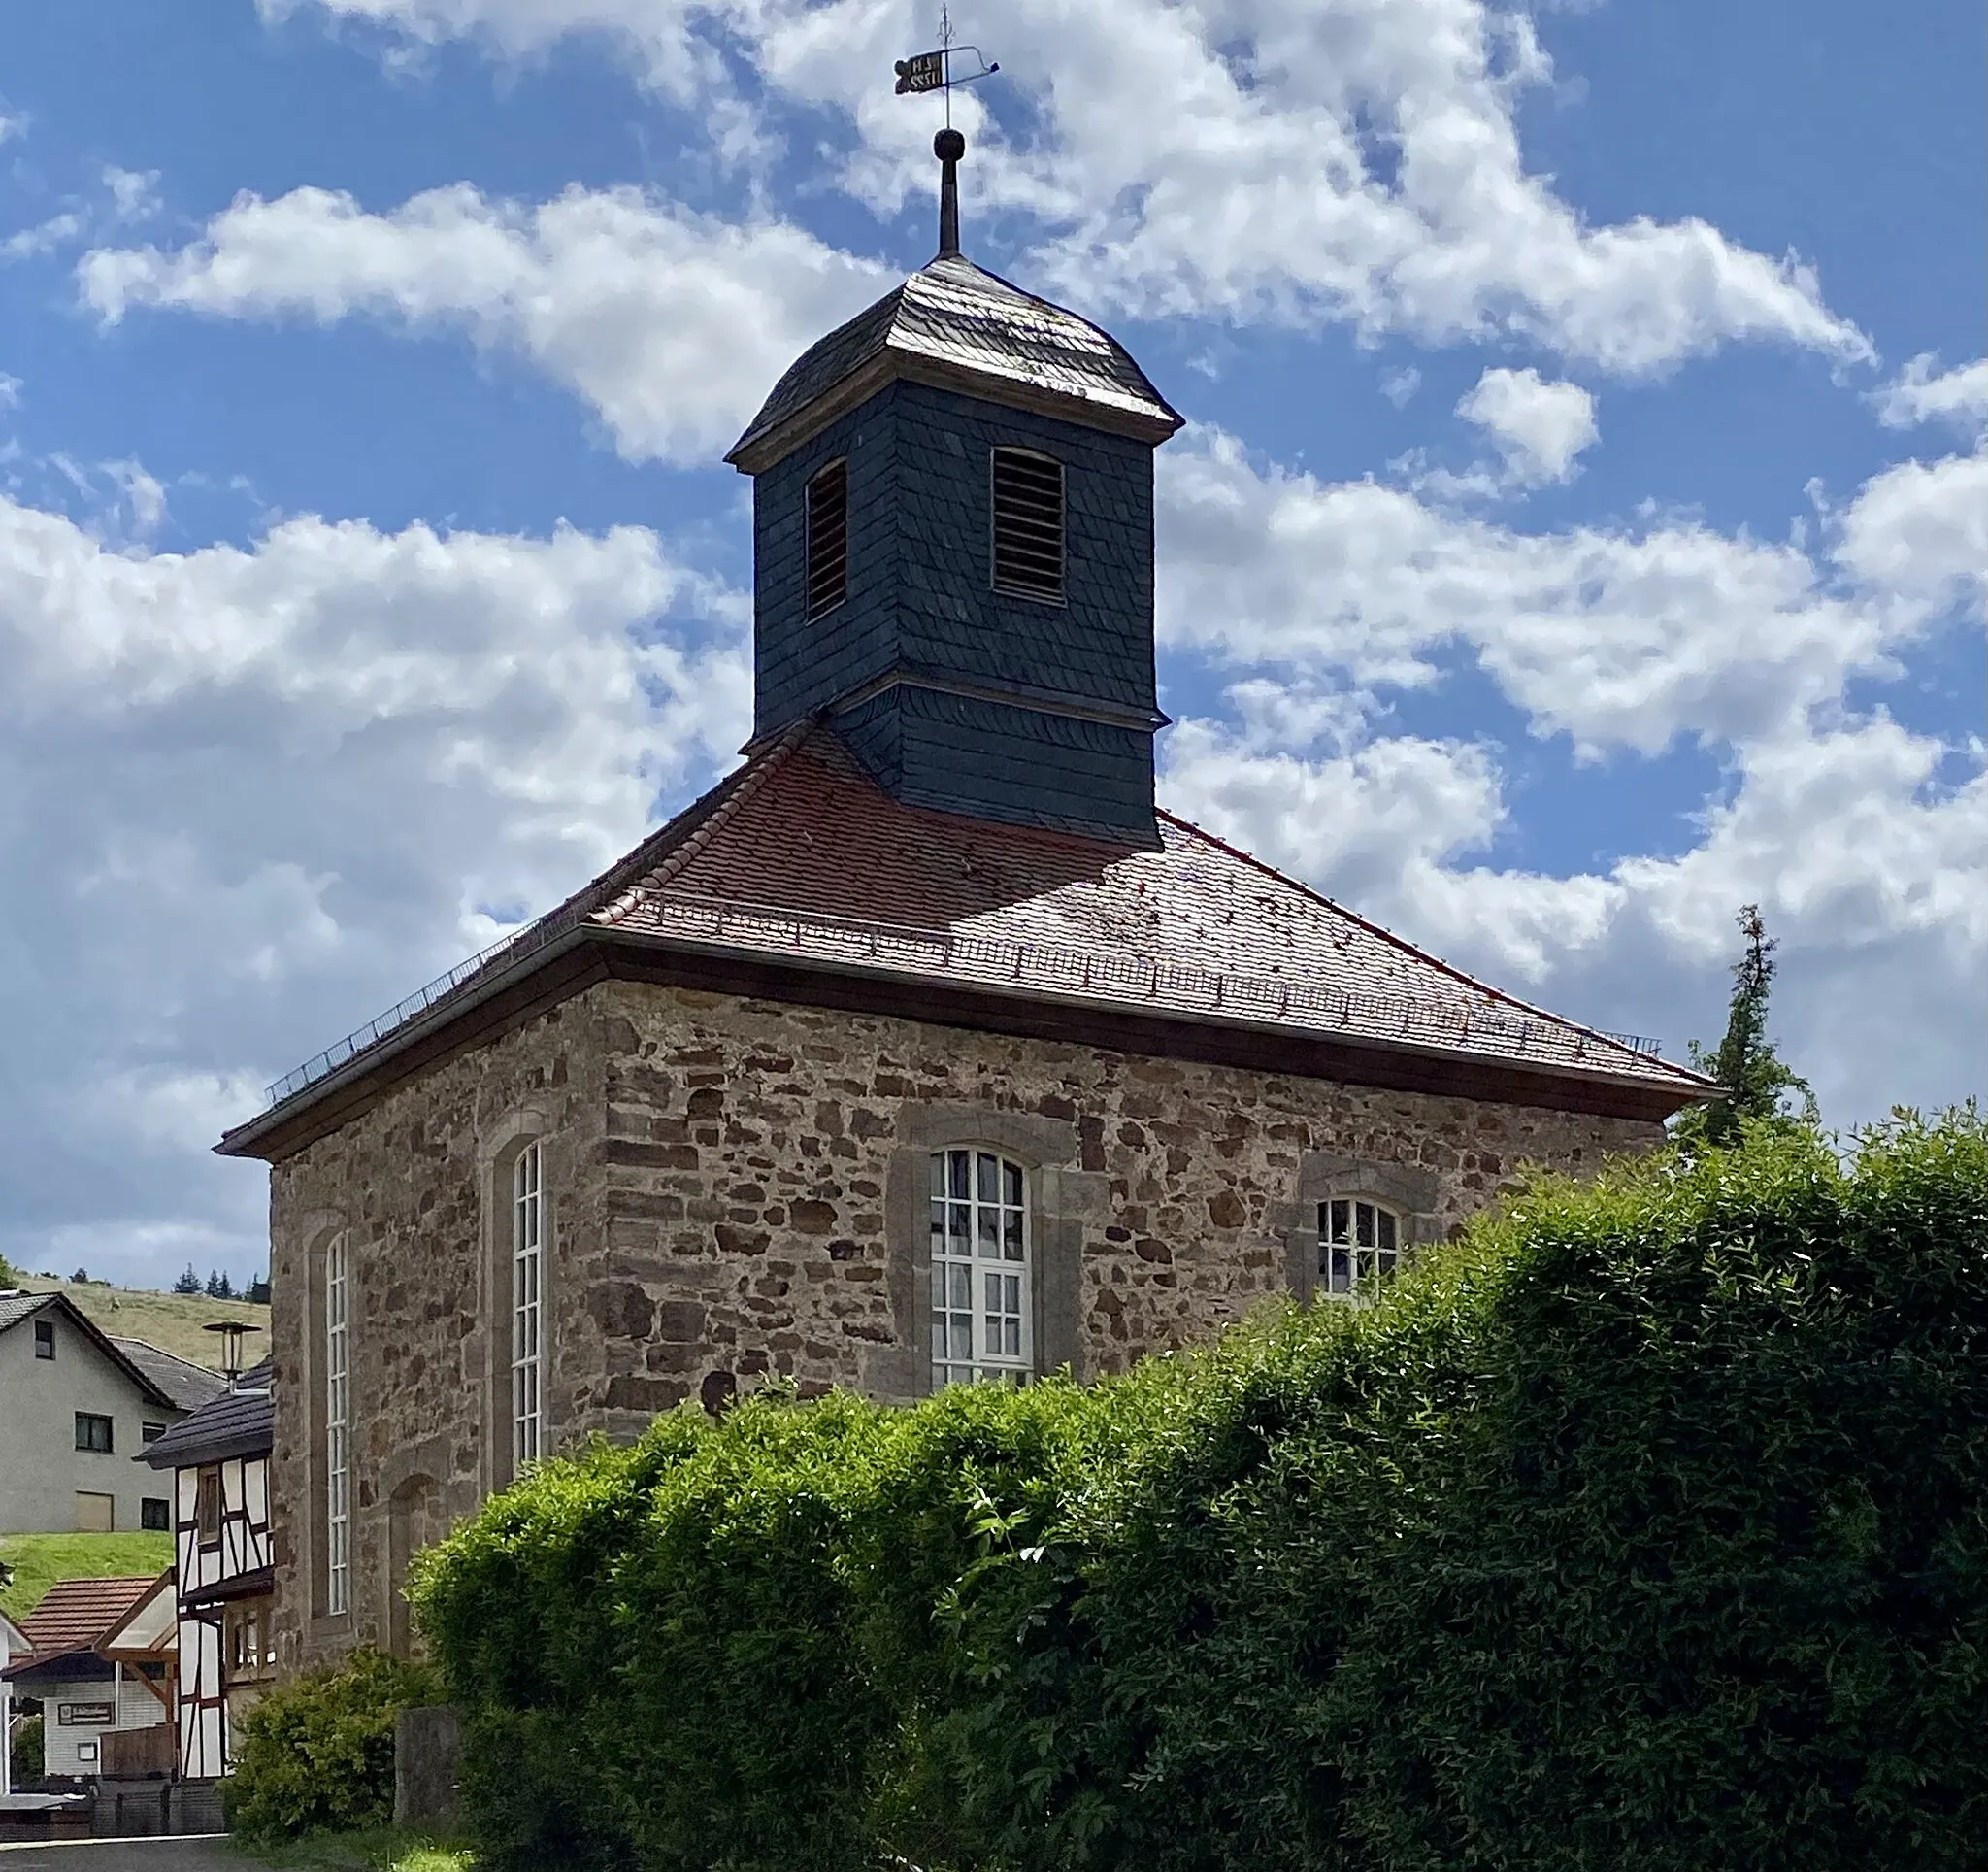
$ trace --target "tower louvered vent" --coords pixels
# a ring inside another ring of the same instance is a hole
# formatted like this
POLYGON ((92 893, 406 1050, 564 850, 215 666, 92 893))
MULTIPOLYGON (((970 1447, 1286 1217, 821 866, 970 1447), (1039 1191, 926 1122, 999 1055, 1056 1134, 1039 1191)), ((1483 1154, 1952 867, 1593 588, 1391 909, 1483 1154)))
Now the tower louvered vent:
POLYGON ((1063 465, 1048 456, 1018 449, 997 448, 992 451, 993 582, 996 591, 1061 603, 1065 592, 1065 492, 1063 465))
POLYGON ((819 471, 806 484, 807 618, 812 621, 844 602, 847 594, 847 521, 848 485, 846 460, 837 460, 819 471))

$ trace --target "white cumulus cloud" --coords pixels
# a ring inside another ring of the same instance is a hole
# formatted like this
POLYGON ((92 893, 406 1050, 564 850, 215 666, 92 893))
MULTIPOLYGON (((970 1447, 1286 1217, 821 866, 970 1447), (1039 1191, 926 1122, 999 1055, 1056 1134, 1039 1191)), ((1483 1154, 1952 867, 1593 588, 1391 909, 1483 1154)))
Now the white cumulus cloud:
POLYGON ((1941 372, 1934 355, 1925 352, 1911 359, 1896 380, 1874 395, 1880 418, 1889 427, 1908 427, 1932 420, 1943 420, 1968 429, 1988 428, 1988 359, 1980 359, 1941 372))
POLYGON ((741 598, 687 571, 645 529, 527 538, 292 518, 251 543, 175 553, 110 548, 66 518, 0 497, 0 894, 16 911, 0 933, 0 1011, 12 1039, 0 1082, 12 1141, 9 1212, 0 1250, 39 1267, 57 1235, 97 1271, 171 1278, 147 1245, 201 1239, 241 1273, 260 1255, 260 1174, 208 1156, 216 1122, 249 1115, 259 1086, 593 874, 636 840, 659 804, 729 762, 750 720, 741 598))
POLYGON ((1456 414, 1485 432, 1504 457, 1508 478, 1522 487, 1567 481, 1574 471, 1577 457, 1600 439, 1591 394, 1573 383, 1543 381, 1537 370, 1496 367, 1485 370, 1476 384, 1457 403, 1456 414))
MULTIPOLYGON (((1024 89, 1032 120, 1027 140, 1002 138, 974 93, 959 106, 975 146, 966 180, 970 203, 1018 209, 1040 227, 1031 269, 1079 304, 1149 315, 1350 322, 1364 332, 1404 331, 1433 342, 1512 333, 1611 372, 1655 372, 1737 339, 1789 343, 1848 360, 1870 356, 1868 340, 1827 305, 1811 269, 1738 246, 1703 219, 1590 225, 1524 162, 1514 117, 1518 97, 1552 75, 1527 17, 1473 0, 1218 0, 1191 10, 1157 0, 1013 0, 998 21, 1002 41, 1031 49, 1000 81, 1024 89)), ((741 115, 802 104, 838 113, 853 139, 839 175, 845 190, 887 213, 930 190, 929 120, 878 84, 893 59, 929 34, 930 19, 905 0, 323 0, 323 11, 424 41, 476 36, 505 58, 530 58, 566 36, 594 37, 620 48, 646 83, 721 119, 720 149, 748 150, 764 139, 740 133, 741 115), (758 81, 750 98, 732 74, 735 62, 758 81)))
POLYGON ((170 307, 215 316, 330 321, 364 314, 465 333, 477 344, 519 354, 595 408, 624 455, 705 463, 735 439, 782 370, 812 340, 887 288, 890 276, 783 221, 734 223, 693 214, 632 188, 570 191, 535 208, 489 199, 466 184, 427 191, 386 215, 366 212, 349 195, 307 186, 271 201, 246 194, 211 220, 201 241, 181 249, 99 249, 84 256, 78 273, 83 301, 112 322, 138 307, 170 307))

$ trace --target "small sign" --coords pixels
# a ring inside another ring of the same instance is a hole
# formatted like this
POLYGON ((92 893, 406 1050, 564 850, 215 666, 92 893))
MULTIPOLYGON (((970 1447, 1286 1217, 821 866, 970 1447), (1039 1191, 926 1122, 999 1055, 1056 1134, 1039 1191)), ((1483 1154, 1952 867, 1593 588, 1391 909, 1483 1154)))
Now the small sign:
POLYGON ((946 54, 941 50, 917 54, 895 63, 897 95, 922 93, 941 88, 945 83, 944 63, 946 54))
POLYGON ((114 1701, 59 1703, 57 1721, 60 1726, 113 1726, 116 1721, 114 1701))

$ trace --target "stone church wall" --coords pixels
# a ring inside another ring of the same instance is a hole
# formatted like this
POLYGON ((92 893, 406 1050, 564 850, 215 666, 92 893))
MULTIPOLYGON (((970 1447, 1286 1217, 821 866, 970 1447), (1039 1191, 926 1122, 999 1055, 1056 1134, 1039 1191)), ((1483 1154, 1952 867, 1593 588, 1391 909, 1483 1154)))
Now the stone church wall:
MULTIPOLYGON (((278 1593, 276 1630, 280 1668, 286 1672, 362 1642, 406 1642, 405 1609, 396 1588, 406 1556, 475 1508, 499 1478, 493 1454, 509 1364, 509 1310, 493 1331, 491 1296, 507 1218, 499 1158, 521 1134, 543 1134, 549 1205, 561 1237, 580 1243, 602 1233, 597 1162, 604 1119, 598 1024, 582 998, 570 1001, 517 1031, 429 1070, 271 1171, 272 1339, 278 1373, 272 1476, 278 1593), (351 1582, 348 1614, 327 1616, 323 1572, 320 1276, 323 1244, 344 1228, 350 1254, 351 1582)), ((547 1295, 553 1346, 580 1350, 589 1339, 571 1317, 582 1298, 553 1271, 547 1295)), ((573 1409, 554 1382, 547 1387, 547 1415, 556 1433, 573 1409)))
POLYGON ((489 1047, 432 1070, 273 1172, 281 1654, 284 1667, 394 1630, 390 1575, 409 1537, 393 1507, 421 1480, 423 1529, 469 1511, 496 1480, 498 1346, 488 1326, 496 1186, 490 1167, 522 1124, 543 1134, 555 1249, 547 1283, 552 1364, 545 1396, 552 1443, 599 1429, 620 1439, 686 1397, 714 1404, 778 1373, 811 1393, 841 1384, 892 1399, 919 1394, 928 1372, 922 1268, 928 1153, 944 1143, 998 1145, 1031 1168, 1039 1363, 1093 1377, 1209 1335, 1271 1293, 1307 1287, 1316 1256, 1315 1203, 1329 1193, 1369 1193, 1410 1213, 1413 1238, 1434 1241, 1490 1199, 1525 1159, 1578 1172, 1660 1139, 1659 1124, 1348 1086, 638 984, 605 983, 489 1047), (305 1307, 312 1243, 337 1222, 350 1229, 355 1274, 353 1613, 344 1621, 312 1616, 313 1483, 305 1307))

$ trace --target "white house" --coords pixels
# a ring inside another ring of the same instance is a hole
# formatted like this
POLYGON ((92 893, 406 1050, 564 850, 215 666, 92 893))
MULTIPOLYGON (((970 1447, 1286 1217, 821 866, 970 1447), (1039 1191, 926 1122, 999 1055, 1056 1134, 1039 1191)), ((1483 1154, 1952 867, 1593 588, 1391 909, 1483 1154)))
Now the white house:
POLYGON ((149 1472, 127 1460, 225 1387, 223 1378, 143 1342, 108 1336, 63 1294, 0 1291, 0 1533, 171 1529, 173 1505, 149 1472))
POLYGON ((17 1627, 29 1646, 25 1659, 13 1661, 5 1674, 14 1700, 37 1699, 44 1718, 45 1773, 91 1779, 103 1772, 105 1740, 113 1733, 161 1726, 169 1720, 171 1691, 167 1663, 155 1655, 126 1662, 106 1655, 102 1647, 131 1623, 135 1616, 171 1577, 147 1575, 58 1582, 17 1627))

